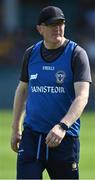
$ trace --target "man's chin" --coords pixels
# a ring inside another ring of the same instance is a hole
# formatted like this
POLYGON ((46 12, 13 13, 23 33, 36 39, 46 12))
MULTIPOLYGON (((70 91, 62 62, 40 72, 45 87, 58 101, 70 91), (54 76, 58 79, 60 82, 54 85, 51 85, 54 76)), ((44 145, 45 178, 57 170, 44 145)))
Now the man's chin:
POLYGON ((55 44, 56 43, 60 43, 62 40, 62 38, 58 37, 54 39, 55 44))

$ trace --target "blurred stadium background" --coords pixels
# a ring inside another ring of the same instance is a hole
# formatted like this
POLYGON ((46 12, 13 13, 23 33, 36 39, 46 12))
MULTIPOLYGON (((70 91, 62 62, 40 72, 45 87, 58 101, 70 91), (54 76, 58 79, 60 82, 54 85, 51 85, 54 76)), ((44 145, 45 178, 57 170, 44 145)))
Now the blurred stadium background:
MULTIPOLYGON (((0 0, 0 148, 0 179, 8 179, 15 178, 15 162, 16 158, 14 153, 11 151, 9 143, 10 139, 12 114, 11 112, 13 104, 14 93, 19 80, 21 63, 22 65, 23 54, 26 48, 27 48, 36 42, 41 38, 36 29, 37 18, 40 10, 44 7, 48 5, 54 5, 60 7, 63 11, 65 15, 66 19, 66 27, 65 36, 70 39, 75 41, 84 48, 87 52, 89 57, 91 68, 92 78, 93 82, 91 86, 89 102, 85 110, 83 118, 83 124, 81 132, 81 139, 82 143, 81 152, 82 155, 80 164, 81 170, 81 178, 91 178, 95 179, 95 152, 94 154, 95 148, 95 136, 94 129, 95 125, 94 121, 95 117, 94 111, 95 113, 95 0, 43 0, 0 0)), ((46 174, 45 178, 48 176, 46 174)))

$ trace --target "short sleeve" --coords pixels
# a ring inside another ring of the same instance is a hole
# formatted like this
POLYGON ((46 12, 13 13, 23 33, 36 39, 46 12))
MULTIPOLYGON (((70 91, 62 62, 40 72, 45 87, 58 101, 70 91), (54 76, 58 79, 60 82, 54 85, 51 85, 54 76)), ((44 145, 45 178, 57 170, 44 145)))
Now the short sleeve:
POLYGON ((90 66, 88 56, 86 52, 82 47, 78 46, 77 46, 74 51, 72 62, 72 67, 74 75, 74 82, 83 81, 90 82, 90 83, 92 82, 91 75, 90 66))
POLYGON ((24 82, 28 82, 29 81, 28 70, 28 66, 29 60, 33 47, 32 45, 31 47, 26 50, 24 55, 23 58, 23 63, 22 64, 20 76, 20 80, 24 82))

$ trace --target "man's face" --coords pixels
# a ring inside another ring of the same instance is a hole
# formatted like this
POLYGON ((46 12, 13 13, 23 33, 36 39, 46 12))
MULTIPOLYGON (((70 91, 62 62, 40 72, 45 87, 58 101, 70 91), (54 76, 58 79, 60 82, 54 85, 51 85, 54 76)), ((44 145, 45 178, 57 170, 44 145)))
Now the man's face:
POLYGON ((44 23, 39 26, 37 27, 39 28, 37 28, 40 33, 43 37, 46 42, 49 43, 53 43, 51 44, 56 43, 60 43, 60 42, 64 36, 64 29, 65 25, 63 20, 57 20, 59 21, 55 21, 57 22, 50 25, 45 25, 44 23))

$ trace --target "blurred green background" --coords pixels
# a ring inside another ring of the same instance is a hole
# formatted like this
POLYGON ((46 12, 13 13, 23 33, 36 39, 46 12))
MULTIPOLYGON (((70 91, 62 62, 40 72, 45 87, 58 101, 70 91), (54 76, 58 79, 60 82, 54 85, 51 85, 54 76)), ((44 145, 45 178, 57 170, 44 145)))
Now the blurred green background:
MULTIPOLYGON (((81 144, 80 159, 80 165, 79 163, 80 171, 80 179, 95 179, 95 117, 94 112, 86 112, 82 115, 81 120, 81 125, 80 140, 81 144)), ((11 149, 10 144, 11 130, 12 116, 12 112, 10 111, 0 111, 0 151, 0 179, 15 179, 16 173, 16 153, 14 153, 11 149)), ((47 172, 45 170, 44 175, 44 179, 49 179, 47 172)))

